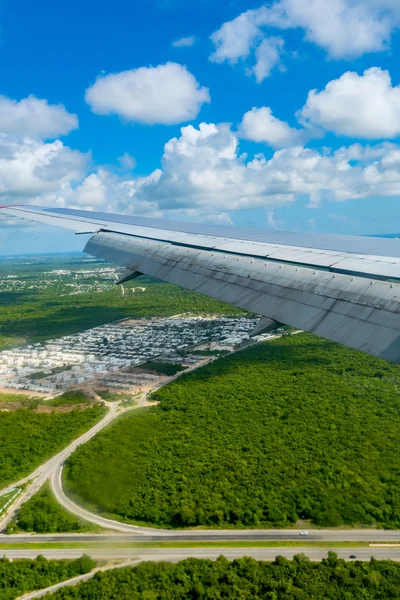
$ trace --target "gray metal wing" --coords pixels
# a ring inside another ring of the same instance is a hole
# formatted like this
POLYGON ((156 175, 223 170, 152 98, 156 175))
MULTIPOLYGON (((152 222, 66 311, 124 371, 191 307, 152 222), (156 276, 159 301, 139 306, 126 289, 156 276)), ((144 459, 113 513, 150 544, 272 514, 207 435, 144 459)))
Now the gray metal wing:
POLYGON ((66 209, 51 209, 23 206, 1 208, 6 215, 74 229, 78 233, 94 233, 87 243, 85 252, 111 261, 126 268, 125 278, 131 273, 144 273, 204 294, 267 317, 272 320, 290 325, 394 362, 400 362, 400 240, 392 239, 266 231, 196 224, 66 209))

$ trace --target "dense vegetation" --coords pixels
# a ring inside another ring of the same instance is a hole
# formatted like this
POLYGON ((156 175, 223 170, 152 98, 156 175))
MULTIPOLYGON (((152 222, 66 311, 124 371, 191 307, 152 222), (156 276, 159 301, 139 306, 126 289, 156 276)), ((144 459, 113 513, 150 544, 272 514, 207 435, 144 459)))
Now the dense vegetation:
POLYGON ((100 528, 88 522, 78 518, 59 505, 52 492, 49 484, 47 481, 35 495, 22 505, 17 514, 17 518, 7 525, 7 533, 14 533, 21 530, 22 531, 40 533, 87 532, 88 531, 97 532, 100 528))
POLYGON ((25 397, 9 394, 0 395, 0 401, 1 408, 14 401, 20 402, 21 407, 16 410, 0 410, 0 438, 1 442, 0 463, 0 489, 6 485, 18 480, 33 471, 43 462, 55 454, 77 437, 96 423, 105 413, 105 409, 102 405, 87 406, 80 404, 66 412, 58 412, 64 404, 74 403, 74 396, 68 396, 65 400, 59 399, 45 403, 36 399, 30 400, 25 397), (38 408, 41 404, 48 407, 49 412, 38 412, 38 408))
POLYGON ((34 560, 24 559, 18 559, 10 560, 6 558, 0 558, 0 600, 12 600, 29 591, 45 588, 57 583, 88 572, 94 568, 96 563, 88 556, 83 555, 81 558, 73 560, 56 560, 48 561, 41 555, 34 560))
POLYGON ((380 600, 399 597, 400 581, 400 565, 392 561, 346 562, 337 558, 334 553, 329 553, 328 558, 319 563, 312 562, 303 555, 297 555, 291 561, 279 556, 273 563, 262 562, 246 557, 231 562, 222 557, 215 561, 200 559, 187 559, 177 564, 144 562, 135 567, 113 570, 96 574, 93 579, 74 587, 63 588, 49 597, 53 600, 109 600, 117 598, 121 600, 209 600, 213 599, 248 600, 267 599, 278 600, 380 600))
POLYGON ((243 527, 288 526, 301 518, 310 519, 320 526, 333 526, 359 524, 400 528, 400 367, 306 334, 300 334, 265 343, 221 359, 180 378, 152 395, 160 404, 123 417, 73 454, 66 468, 67 484, 73 493, 104 512, 117 514, 120 518, 173 527, 202 525, 243 527))
POLYGON ((171 376, 175 375, 176 373, 184 371, 187 367, 180 364, 174 363, 150 362, 144 364, 142 368, 147 370, 154 371, 160 374, 171 376))

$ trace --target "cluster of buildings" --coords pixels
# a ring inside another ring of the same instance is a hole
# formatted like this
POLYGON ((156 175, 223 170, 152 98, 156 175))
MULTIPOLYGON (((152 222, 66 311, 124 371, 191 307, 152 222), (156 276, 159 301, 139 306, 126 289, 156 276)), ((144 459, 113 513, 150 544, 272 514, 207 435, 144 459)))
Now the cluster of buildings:
POLYGON ((149 320, 127 320, 98 327, 70 336, 0 352, 0 387, 53 394, 70 388, 87 386, 126 390, 138 390, 155 382, 159 376, 139 367, 149 362, 178 362, 187 366, 194 366, 205 358, 197 353, 191 353, 195 348, 232 350, 246 340, 257 322, 257 318, 237 317, 198 317, 179 316, 168 318, 156 318, 149 320))
MULTIPOLYGON (((93 263, 78 269, 58 268, 40 271, 40 277, 37 276, 37 272, 29 269, 19 274, 11 273, 5 273, 0 276, 0 292, 21 292, 31 290, 46 290, 56 285, 61 295, 72 295, 90 292, 99 292, 112 289, 116 278, 121 271, 119 267, 111 266, 106 263, 102 264, 94 261, 93 263)), ((34 262, 33 267, 38 266, 34 262)), ((26 264, 29 268, 30 263, 26 264)), ((81 259, 81 263, 85 262, 81 259)))

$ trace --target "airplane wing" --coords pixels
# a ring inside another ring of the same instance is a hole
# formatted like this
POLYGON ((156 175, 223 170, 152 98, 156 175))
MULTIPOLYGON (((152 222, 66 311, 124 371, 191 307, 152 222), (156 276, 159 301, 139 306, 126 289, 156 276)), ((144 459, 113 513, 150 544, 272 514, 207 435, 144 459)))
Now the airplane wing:
POLYGON ((268 231, 189 223, 69 209, 15 206, 0 208, 0 214, 68 228, 80 233, 92 234, 85 247, 85 252, 125 267, 121 281, 145 274, 173 283, 264 316, 258 331, 283 323, 396 363, 400 363, 400 240, 391 239, 268 231))

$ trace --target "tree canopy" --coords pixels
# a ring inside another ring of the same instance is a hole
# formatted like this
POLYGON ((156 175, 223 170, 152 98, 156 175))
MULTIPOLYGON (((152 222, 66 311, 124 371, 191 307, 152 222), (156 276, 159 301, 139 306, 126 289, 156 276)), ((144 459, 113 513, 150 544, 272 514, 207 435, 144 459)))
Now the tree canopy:
POLYGON ((48 560, 42 556, 38 556, 35 560, 25 559, 13 559, 12 561, 4 557, 0 559, 0 600, 12 600, 29 591, 41 589, 82 574, 88 573, 95 567, 96 563, 88 555, 84 555, 76 560, 48 560))
POLYGON ((74 453, 65 468, 67 487, 76 495, 102 512, 116 515, 122 519, 170 527, 203 526, 259 527, 293 525, 300 519, 310 519, 319 526, 362 525, 400 528, 400 367, 306 334, 300 334, 265 343, 223 358, 180 378, 152 395, 160 404, 124 416, 74 453))
MULTIPOLYGON (((22 408, 14 411, 0 410, 0 438, 1 442, 0 463, 0 489, 6 485, 18 480, 32 472, 41 464, 55 454, 96 423, 105 413, 106 409, 99 404, 83 408, 79 405, 68 412, 57 412, 58 406, 63 405, 63 401, 58 399, 47 403, 54 408, 51 412, 36 412, 40 399, 28 400, 21 399, 22 408)), ((66 399, 65 404, 74 404, 74 395, 66 399)), ((6 394, 9 403, 12 398, 11 394, 6 394)))

